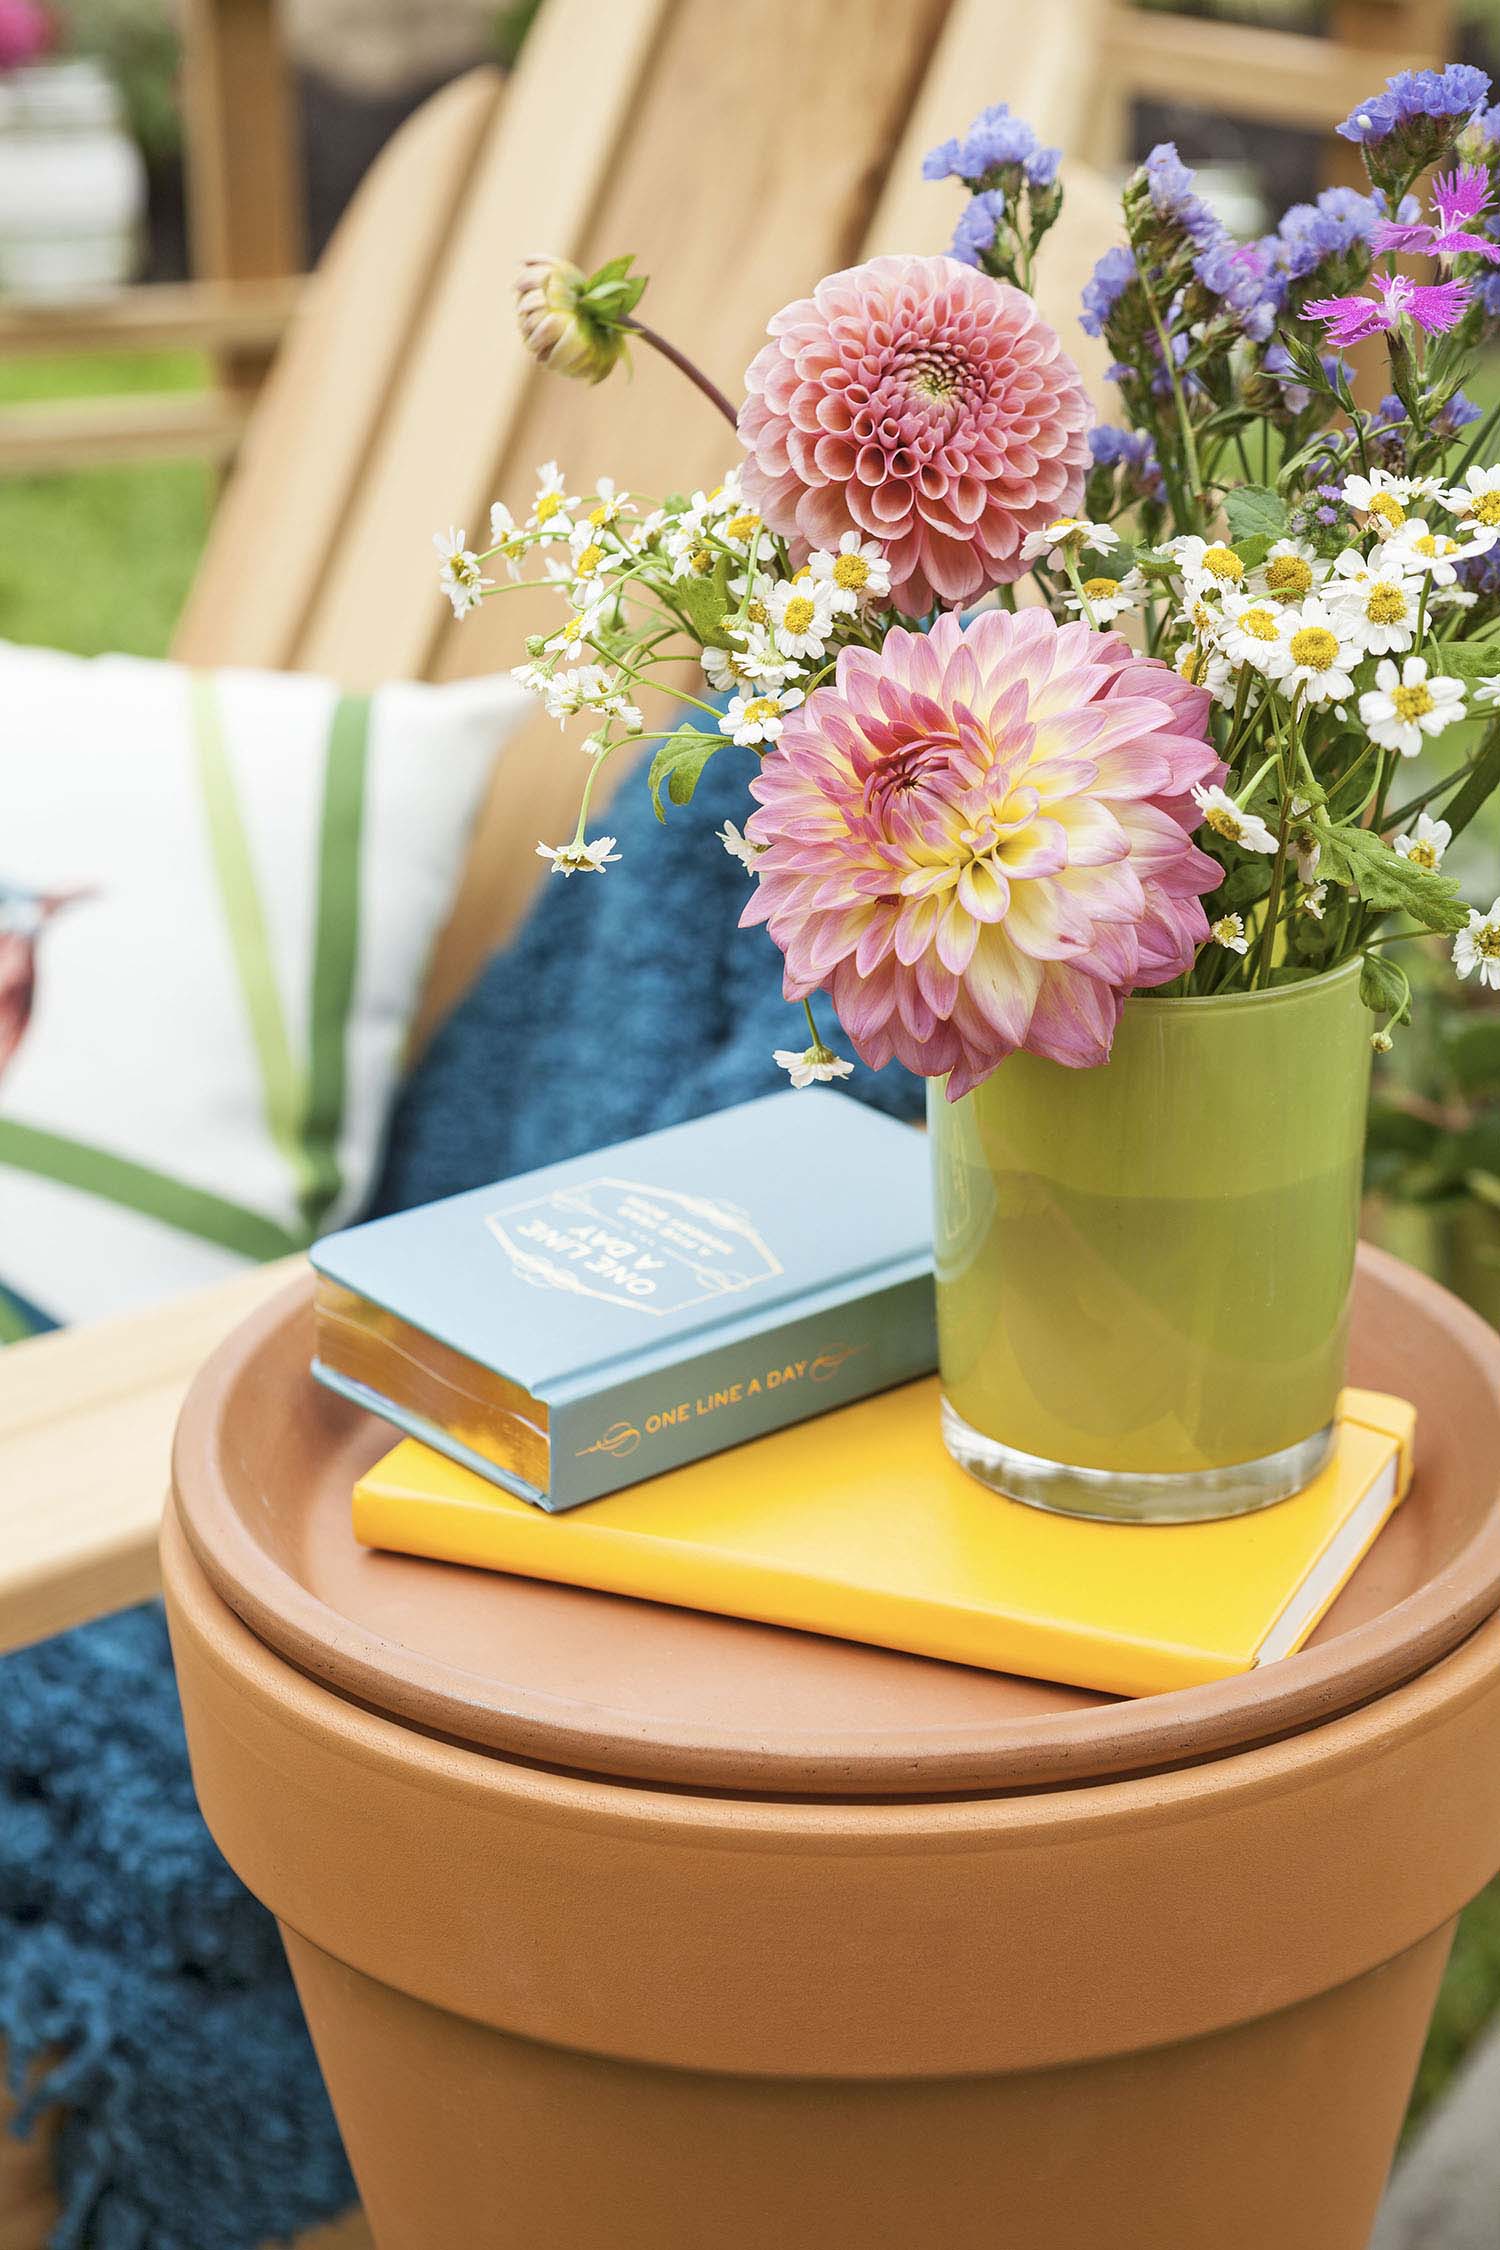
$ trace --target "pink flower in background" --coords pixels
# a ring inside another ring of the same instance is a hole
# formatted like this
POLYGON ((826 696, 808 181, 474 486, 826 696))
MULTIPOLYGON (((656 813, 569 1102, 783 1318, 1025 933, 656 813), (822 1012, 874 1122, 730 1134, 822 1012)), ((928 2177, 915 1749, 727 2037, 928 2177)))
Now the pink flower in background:
POLYGON ((765 923, 785 957, 785 992, 794 1000, 825 989, 860 1056, 876 1068, 894 1057, 925 1076, 949 1073, 950 1100, 971 1089, 1019 1048, 1080 1068, 1106 1061, 1125 994, 1170 981, 1190 965, 1208 930, 1200 896, 1221 881, 1222 869, 1190 840, 1201 816, 1189 792, 1225 771, 1205 736, 1210 699, 1160 662, 1136 655, 1123 639, 1034 610, 984 613, 966 628, 946 615, 927 636, 892 630, 879 654, 846 648, 835 677, 792 715, 750 788, 759 803, 745 834, 758 847, 756 894, 741 920, 765 923))
POLYGON ((10 70, 30 63, 49 51, 53 43, 53 25, 50 13, 35 0, 0 0, 0 70, 10 70))
POLYGON ((1350 295, 1310 301, 1305 308, 1306 315, 1327 324, 1327 343, 1339 349, 1359 343, 1378 333, 1395 330, 1406 317, 1427 332, 1443 332, 1457 325, 1473 294, 1467 283, 1455 280, 1425 285, 1414 283, 1405 275, 1372 277, 1377 297, 1350 295))
POLYGON ((744 486, 772 529, 817 549, 835 549, 851 528, 880 542, 890 562, 893 601, 910 615, 925 612, 935 600, 954 605, 1022 575, 1024 536, 1081 505, 1092 413, 1079 376, 1057 337, 1023 293, 949 257, 884 257, 831 276, 771 320, 769 341, 751 364, 738 428, 748 454, 744 486))
POLYGON ((1472 224, 1486 213, 1492 189, 1487 168, 1466 165, 1451 173, 1435 177, 1432 184, 1432 200, 1437 223, 1382 221, 1371 236, 1371 248, 1377 253, 1388 251, 1448 258, 1467 253, 1500 263, 1500 242, 1472 231, 1472 224))

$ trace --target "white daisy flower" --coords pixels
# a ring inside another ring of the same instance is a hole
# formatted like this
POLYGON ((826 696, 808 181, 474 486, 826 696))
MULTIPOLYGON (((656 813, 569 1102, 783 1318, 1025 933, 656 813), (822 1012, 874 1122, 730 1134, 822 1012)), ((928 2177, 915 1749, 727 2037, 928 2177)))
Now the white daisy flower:
POLYGON ((1480 984, 1500 992, 1500 897, 1486 914, 1482 915, 1476 910, 1470 909, 1467 927, 1458 933, 1454 942, 1452 958, 1459 977, 1466 978, 1477 969, 1480 984))
POLYGON ((1223 542, 1210 542, 1197 535, 1182 534, 1165 543, 1165 551, 1173 557, 1186 586, 1211 591, 1222 591, 1242 584, 1246 566, 1232 547, 1223 542))
POLYGON ((1287 645, 1291 663, 1282 680, 1288 695, 1300 692, 1306 704, 1336 703, 1354 692, 1352 674, 1359 660, 1360 648, 1341 609, 1313 596, 1297 610, 1285 612, 1290 624, 1287 645))
POLYGON ((1400 529, 1406 521, 1405 499, 1410 496, 1407 481, 1382 468, 1375 468, 1369 476, 1351 475, 1344 480, 1341 497, 1350 509, 1371 518, 1374 529, 1383 538, 1400 529))
POLYGON ((664 552, 672 564, 673 580, 712 576, 720 558, 720 552, 704 534, 702 526, 683 520, 666 533, 662 543, 664 552))
POLYGON ((1235 592, 1226 595, 1217 634, 1218 644, 1233 666, 1248 665, 1267 678, 1280 679, 1290 670, 1292 662, 1288 644, 1293 626, 1284 610, 1265 594, 1255 596, 1235 592))
POLYGON ((785 714, 804 701, 801 689, 787 689, 772 693, 761 693, 748 697, 736 694, 719 722, 719 731, 730 736, 738 746, 751 746, 775 742, 782 733, 785 714))
POLYGON ((1488 550, 1500 536, 1500 531, 1491 531, 1472 524, 1466 528, 1466 536, 1460 539, 1431 530, 1424 518, 1410 518, 1394 538, 1400 553, 1409 560, 1408 567, 1426 572, 1435 586, 1450 586, 1455 582, 1458 563, 1488 550))
POLYGON ((1332 576, 1324 587, 1324 598, 1345 617, 1363 652, 1378 655, 1406 652, 1415 641, 1421 606, 1421 574, 1408 563, 1398 541, 1386 542, 1370 563, 1351 549, 1337 557, 1332 576))
POLYGON ((1249 941, 1242 916, 1236 911, 1220 918, 1210 926, 1210 938, 1218 945, 1239 955, 1248 953, 1249 941))
POLYGON ((1194 785, 1191 793, 1207 826, 1220 836, 1246 850, 1273 855, 1278 847, 1277 837, 1260 817, 1241 808, 1220 785, 1194 785))
POLYGON ((1302 885, 1297 902, 1297 911, 1308 918, 1320 922, 1324 920, 1327 888, 1326 882, 1319 882, 1314 885, 1302 885))
POLYGON ((1430 676, 1426 659, 1408 655, 1400 668, 1389 658, 1377 667, 1375 687, 1359 696, 1359 717, 1371 739, 1383 748, 1396 750, 1405 756, 1416 756, 1426 738, 1434 737, 1465 716, 1462 683, 1442 675, 1430 676))
POLYGON ((603 872, 608 865, 619 860, 621 856, 616 847, 616 839, 612 836, 602 836, 590 842, 571 841, 566 844, 554 847, 539 842, 536 848, 537 854, 550 862, 550 872, 570 876, 575 872, 603 872))
POLYGON ((1272 544, 1263 564, 1251 573, 1251 584, 1256 593, 1282 604, 1296 604, 1311 593, 1327 574, 1328 567, 1310 544, 1284 537, 1272 544))
POLYGON ((716 836, 730 856, 738 861, 749 875, 754 875, 758 860, 766 848, 748 839, 733 821, 726 820, 723 827, 716 832, 716 836))
POLYGON ((793 657, 821 656, 834 626, 830 587, 807 577, 775 584, 769 602, 772 637, 777 648, 784 654, 793 657))
POLYGON ((1477 707, 1494 708, 1500 705, 1500 674, 1479 677, 1474 689, 1474 701, 1477 707))
POLYGON ((1443 856, 1452 839, 1452 828, 1446 821, 1432 818, 1425 810, 1419 813, 1412 830, 1394 838, 1394 850, 1413 864, 1429 872, 1435 872, 1441 865, 1443 856))
POLYGON ((1077 616, 1090 616, 1097 625, 1102 626, 1138 608, 1145 594, 1145 581, 1139 572, 1133 569, 1121 578, 1099 575, 1082 582, 1081 592, 1068 594, 1067 607, 1077 616))
POLYGON ((883 549, 874 540, 862 539, 857 529, 844 532, 837 551, 814 550, 808 562, 813 578, 830 586, 834 612, 853 615, 864 601, 884 598, 891 590, 890 568, 883 549))
POLYGON ((497 500, 491 506, 489 518, 489 532, 491 547, 503 548, 517 529, 515 519, 507 504, 497 500))
POLYGON ((1119 534, 1109 525, 1071 517, 1061 517, 1039 530, 1026 535, 1021 551, 1023 560, 1034 560, 1045 554, 1050 567, 1062 568, 1068 558, 1090 550, 1104 555, 1120 544, 1119 534))
POLYGON ((853 1063, 837 1056, 819 1041, 804 1051, 776 1050, 772 1058, 777 1065, 788 1072, 793 1087, 803 1089, 817 1082, 827 1082, 852 1076, 853 1063))
POLYGON ((728 545, 747 549, 764 527, 759 512, 747 506, 743 506, 724 518, 716 526, 717 536, 728 545))
POLYGON ((442 559, 439 574, 440 587, 450 602, 455 617, 461 619, 480 603, 483 593, 493 582, 483 576, 478 557, 466 547, 466 532, 459 527, 433 535, 433 543, 442 559))
POLYGON ((531 513, 528 519, 528 528, 545 531, 549 536, 566 538, 574 529, 571 511, 577 504, 577 498, 566 493, 562 473, 554 460, 541 465, 537 472, 538 482, 531 513))
POLYGON ((1174 658, 1174 668, 1180 677, 1207 690, 1215 702, 1227 708, 1236 701, 1237 687, 1230 660, 1215 646, 1188 640, 1174 658))
POLYGON ((1465 471, 1463 485, 1446 490, 1442 495, 1444 503, 1465 526, 1473 523, 1485 528, 1500 529, 1500 466, 1481 467, 1476 465, 1465 471))

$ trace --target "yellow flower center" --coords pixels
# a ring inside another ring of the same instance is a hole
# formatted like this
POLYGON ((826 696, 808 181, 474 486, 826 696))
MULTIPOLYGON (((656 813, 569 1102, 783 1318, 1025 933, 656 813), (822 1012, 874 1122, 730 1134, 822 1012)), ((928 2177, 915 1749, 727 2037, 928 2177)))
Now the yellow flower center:
POLYGON ((618 511, 614 502, 602 502, 589 512, 587 520, 591 527, 597 529, 603 528, 613 521, 618 511))
POLYGON ((1414 685, 1400 685, 1392 690, 1392 701, 1399 717, 1406 721, 1416 720, 1435 709, 1435 700, 1427 685, 1414 685))
POLYGON ((754 699, 746 704, 743 716, 746 723, 759 725, 779 715, 779 706, 774 698, 763 696, 754 699))
POLYGON ((1302 556, 1284 555, 1270 559, 1266 569, 1267 589, 1281 601, 1294 601, 1309 591, 1313 582, 1312 567, 1302 556))
POLYGON ((1226 947, 1242 936, 1244 925, 1241 917, 1237 913, 1223 917, 1211 926, 1211 936, 1221 945, 1226 947))
POLYGON ((599 568, 604 559, 604 549, 596 543, 590 543, 581 550, 576 559, 575 566, 575 575, 580 578, 592 576, 599 568))
POLYGON ((1473 932, 1476 951, 1485 959, 1500 959, 1500 925, 1485 921, 1473 932))
POLYGON ((1378 491, 1371 496, 1366 512, 1383 518, 1394 527, 1398 527, 1405 522, 1405 512, 1392 494, 1387 491, 1378 491))
POLYGON ((802 635, 808 631, 816 617, 816 603, 806 596, 796 595, 787 602, 783 614, 783 624, 792 635, 802 635))
POLYGON ((763 601, 756 597, 747 602, 744 614, 748 622, 764 627, 769 621, 769 613, 763 601))
POLYGON ((1425 871, 1436 871, 1440 864, 1436 847, 1430 842, 1422 841, 1412 845, 1406 855, 1410 863, 1425 871))
POLYGON ((1237 582, 1243 577, 1244 564, 1232 548, 1219 544, 1209 547, 1202 558, 1202 568, 1213 576, 1222 580, 1237 582))
POLYGON ((758 513, 751 511, 743 511, 729 519, 725 527, 726 536, 736 541, 748 541, 758 529, 761 521, 758 513))
POLYGON ((1120 581, 1108 576, 1097 576, 1083 582, 1082 591, 1090 601, 1102 601, 1111 599, 1118 594, 1120 581))
POLYGON ((1278 622, 1273 612, 1263 607, 1257 606, 1246 610, 1239 619, 1240 629, 1251 637, 1266 642, 1274 642, 1278 636, 1278 622))
POLYGON ((862 591, 869 581, 870 569, 868 560, 858 553, 841 553, 834 563, 833 580, 836 585, 845 590, 862 591))
POLYGON ((534 513, 537 525, 544 525, 560 512, 562 504, 560 495, 553 493, 548 493, 540 496, 537 500, 534 513))
POLYGON ((1456 543, 1441 535, 1428 533, 1415 542, 1416 551, 1429 558, 1440 558, 1456 550, 1456 543))
POLYGON ((1472 501, 1468 513, 1476 520, 1489 528, 1500 524, 1500 490, 1490 490, 1477 495, 1472 501))
POLYGON ((1409 606, 1406 595, 1399 586, 1389 582, 1381 582, 1372 587, 1366 602, 1366 617, 1372 623, 1386 625, 1394 624, 1406 619, 1409 606))
POLYGON ((697 544, 689 550, 688 559, 690 568, 696 575, 705 576, 712 572, 715 562, 713 550, 705 544, 697 544))
POLYGON ((1290 644, 1290 651, 1295 664, 1311 671, 1326 671, 1334 665, 1338 656, 1338 643, 1334 633, 1322 627, 1304 627, 1293 635, 1290 644))
MULTIPOLYGON (((1176 668, 1180 676, 1191 684, 1203 685, 1207 677, 1208 661, 1205 653, 1188 644, 1183 649, 1178 659, 1176 668)), ((1209 814, 1210 823, 1214 825, 1214 814, 1209 814)))
POLYGON ((1229 808, 1214 805, 1205 813, 1206 824, 1227 840, 1238 843, 1244 832, 1242 823, 1229 808))

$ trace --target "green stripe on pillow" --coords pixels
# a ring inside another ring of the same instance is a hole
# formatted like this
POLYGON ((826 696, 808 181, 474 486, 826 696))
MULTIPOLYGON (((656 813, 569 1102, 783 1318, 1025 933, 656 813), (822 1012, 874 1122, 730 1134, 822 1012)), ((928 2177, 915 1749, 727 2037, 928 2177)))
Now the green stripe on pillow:
POLYGON ((315 1234, 342 1187, 338 1153, 346 1095, 346 1039, 353 1006, 360 937, 361 903, 360 888, 371 705, 369 696, 344 696, 334 711, 328 742, 320 832, 317 919, 310 992, 307 1096, 303 1130, 307 1179, 300 1205, 310 1235, 315 1234))
POLYGON ((100 1196, 190 1235, 261 1263, 304 1248, 304 1242, 264 1215, 105 1150, 99 1149, 0 1117, 0 1161, 86 1193, 100 1196))

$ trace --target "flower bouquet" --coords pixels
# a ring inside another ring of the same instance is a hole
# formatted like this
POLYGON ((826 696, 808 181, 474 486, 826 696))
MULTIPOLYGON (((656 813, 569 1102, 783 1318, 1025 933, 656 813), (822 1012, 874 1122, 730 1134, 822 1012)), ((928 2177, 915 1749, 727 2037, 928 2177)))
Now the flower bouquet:
POLYGON ((1325 1458, 1343 1365, 1369 1062, 1411 1011, 1401 944, 1442 932, 1459 975, 1500 990, 1500 906, 1470 907, 1441 864, 1500 776, 1500 470, 1463 382, 1500 311, 1500 115, 1478 70, 1401 74, 1338 129, 1363 150, 1371 191, 1331 190, 1251 243, 1230 239, 1166 144, 1125 185, 1121 240, 1103 252, 1081 318, 1111 348, 1120 419, 1102 424, 1030 289, 1063 200, 1058 157, 1000 103, 926 161, 971 190, 948 257, 877 257, 775 313, 738 405, 637 316, 644 283, 624 257, 587 276, 559 259, 531 260, 517 283, 522 334, 539 360, 598 382, 637 344, 663 350, 734 423, 740 454, 716 490, 645 501, 604 478, 582 495, 549 463, 524 513, 496 504, 484 550, 441 536, 443 586, 459 616, 505 583, 545 576, 562 597, 556 630, 531 639, 519 675, 558 720, 581 719, 590 762, 574 835, 539 848, 560 875, 605 872, 616 842, 589 832, 589 797, 603 764, 644 737, 641 688, 699 668, 681 723, 649 737, 655 806, 686 805, 710 757, 741 755, 753 810, 720 833, 753 884, 743 921, 767 925, 808 1030, 776 1057, 799 1085, 849 1074, 834 1027, 870 1066, 896 1060, 932 1081, 945 1434, 958 1459, 1006 1491, 1049 1507, 1157 1520, 1240 1511, 1300 1490, 1325 1458), (1385 354, 1384 396, 1369 404, 1352 352, 1385 354))

